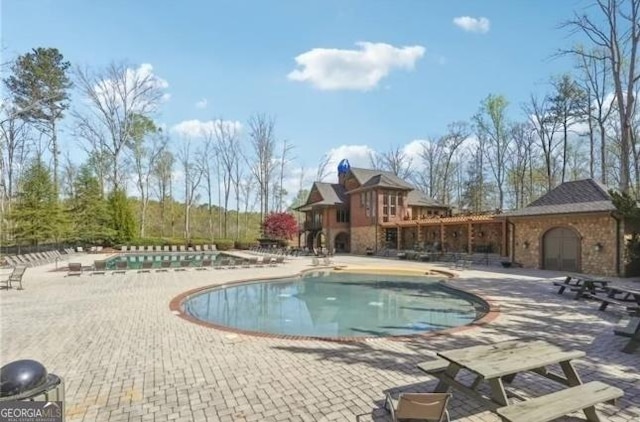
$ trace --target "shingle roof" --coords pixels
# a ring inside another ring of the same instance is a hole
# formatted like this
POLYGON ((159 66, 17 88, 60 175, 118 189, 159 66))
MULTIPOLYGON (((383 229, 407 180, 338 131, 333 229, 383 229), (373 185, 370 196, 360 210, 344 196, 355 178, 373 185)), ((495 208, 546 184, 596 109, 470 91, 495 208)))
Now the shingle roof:
POLYGON ((371 187, 378 186, 402 189, 414 189, 414 187, 391 172, 379 170, 356 168, 351 167, 350 171, 358 181, 362 187, 371 187))
POLYGON ((408 197, 407 199, 408 205, 413 206, 424 206, 441 207, 445 207, 437 201, 429 197, 421 191, 414 189, 408 193, 408 197))
POLYGON ((555 214, 576 213, 599 212, 613 211, 617 209, 613 204, 606 187, 597 182, 592 179, 585 179, 576 181, 566 182, 553 189, 524 208, 503 214, 508 217, 515 216, 526 216, 555 214))
POLYGON ((316 202, 310 203, 306 202, 304 206, 300 207, 301 208, 311 205, 311 206, 320 205, 333 205, 346 203, 347 199, 344 187, 339 184, 335 184, 320 182, 314 182, 314 186, 318 191, 323 199, 316 202))

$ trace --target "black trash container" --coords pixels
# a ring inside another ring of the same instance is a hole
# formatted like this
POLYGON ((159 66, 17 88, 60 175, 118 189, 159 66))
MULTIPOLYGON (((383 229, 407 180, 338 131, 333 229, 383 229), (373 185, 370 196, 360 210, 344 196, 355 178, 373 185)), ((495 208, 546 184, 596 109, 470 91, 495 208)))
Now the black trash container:
POLYGON ((31 401, 64 402, 64 384, 62 379, 58 376, 54 374, 49 374, 44 366, 39 362, 32 360, 18 360, 5 365, 0 368, 0 401, 31 401))

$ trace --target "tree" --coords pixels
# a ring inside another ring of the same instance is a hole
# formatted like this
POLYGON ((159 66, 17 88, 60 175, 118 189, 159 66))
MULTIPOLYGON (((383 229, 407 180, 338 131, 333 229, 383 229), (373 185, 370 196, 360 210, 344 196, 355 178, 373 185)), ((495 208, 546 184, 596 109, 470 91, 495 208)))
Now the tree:
POLYGON ((412 167, 413 157, 409 156, 406 152, 397 147, 391 147, 391 149, 382 153, 370 153, 370 161, 372 168, 391 172, 402 179, 409 179, 412 174, 412 167))
POLYGON ((117 188, 112 191, 108 199, 108 206, 110 217, 110 225, 114 235, 114 242, 119 243, 126 242, 132 240, 136 234, 136 226, 134 214, 124 190, 120 188, 117 188))
POLYGON ((284 203, 284 199, 286 192, 283 186, 284 180, 285 169, 287 164, 291 159, 290 154, 294 147, 294 145, 290 144, 287 140, 283 140, 281 154, 279 160, 280 171, 278 188, 277 191, 277 211, 280 212, 283 210, 284 203))
POLYGON ((142 115, 134 114, 132 117, 134 120, 130 126, 131 134, 128 146, 131 152, 133 165, 136 175, 136 185, 140 194, 139 236, 144 238, 145 234, 147 211, 150 197, 149 192, 151 175, 157 160, 166 147, 167 140, 152 120, 142 115))
POLYGON ((482 102, 479 113, 474 118, 479 138, 486 140, 486 147, 484 151, 496 184, 498 191, 498 208, 503 210, 504 204, 504 188, 506 172, 506 163, 511 140, 509 133, 509 125, 506 119, 506 110, 508 103, 505 97, 501 95, 490 95, 482 102))
POLYGON ((221 119, 217 119, 214 124, 214 130, 216 141, 217 155, 220 161, 223 176, 222 179, 224 191, 223 230, 223 237, 228 238, 228 223, 229 201, 235 168, 240 156, 239 140, 236 126, 221 119))
POLYGON ((78 174, 74 182, 74 195, 71 202, 71 210, 72 236, 81 242, 94 243, 98 242, 103 243, 113 238, 115 233, 110 226, 111 221, 107 208, 107 204, 103 198, 99 182, 89 165, 84 165, 79 169, 78 174))
POLYGON ((593 3, 600 16, 594 18, 586 14, 577 14, 563 25, 573 33, 582 33, 597 49, 586 49, 581 46, 575 47, 564 52, 581 57, 591 57, 609 64, 617 108, 615 112, 620 130, 620 169, 619 188, 621 192, 628 193, 630 188, 630 160, 633 138, 633 121, 635 110, 635 98, 636 88, 640 75, 637 68, 638 52, 638 46, 640 42, 640 0, 597 0, 593 3))
MULTIPOLYGON (((156 191, 160 204, 160 216, 161 224, 160 235, 164 237, 167 217, 167 202, 170 208, 169 212, 172 218, 171 208, 173 208, 173 201, 171 193, 173 168, 175 161, 173 154, 166 149, 160 153, 153 167, 153 175, 156 181, 157 186, 156 191)), ((171 234, 173 237, 173 232, 171 234)))
POLYGON ((49 171, 38 157, 26 171, 20 184, 20 189, 17 202, 10 216, 15 224, 15 238, 19 241, 25 241, 34 246, 48 240, 58 240, 65 231, 65 220, 56 195, 56 190, 49 171))
MULTIPOLYGON (((191 147, 191 143, 188 139, 183 142, 182 147, 178 154, 178 158, 182 167, 184 178, 185 187, 184 194, 184 237, 187 241, 191 239, 191 211, 196 199, 196 193, 202 179, 203 174, 202 167, 196 163, 191 147)), ((195 156, 201 156, 201 153, 196 153, 195 156)))
POLYGON ((585 54, 579 55, 579 68, 582 72, 582 78, 581 85, 587 96, 587 100, 584 105, 589 128, 590 150, 590 177, 594 178, 595 153, 594 152, 594 122, 597 126, 600 143, 600 180, 603 184, 607 183, 607 140, 606 125, 613 108, 615 97, 610 94, 610 77, 609 62, 597 59, 600 55, 597 51, 591 54, 585 54))
POLYGON ((543 151, 543 156, 546 174, 546 186, 548 192, 555 186, 556 164, 556 158, 555 153, 559 145, 556 135, 559 129, 559 121, 553 116, 551 103, 549 97, 545 96, 542 100, 540 100, 531 95, 530 104, 524 106, 524 110, 528 117, 531 124, 535 131, 543 151))
POLYGON ((331 157, 329 154, 324 154, 321 158, 319 163, 317 169, 315 180, 316 181, 322 182, 328 175, 328 165, 330 161, 331 157))
POLYGON ((566 169, 568 161, 568 141, 569 131, 571 127, 580 121, 585 107, 586 95, 579 85, 568 75, 566 74, 554 80, 552 84, 555 90, 551 98, 551 111, 553 115, 557 120, 562 130, 562 160, 561 183, 564 183, 566 179, 566 169))
POLYGON ((264 235, 268 238, 282 240, 291 240, 298 232, 298 225, 295 216, 286 212, 279 213, 271 213, 264 219, 263 228, 264 235))
POLYGON ((12 67, 12 74, 5 80, 5 84, 12 96, 21 117, 28 121, 36 122, 49 137, 49 146, 53 161, 53 183, 57 192, 58 184, 59 156, 60 152, 57 139, 57 122, 63 118, 64 112, 68 107, 69 94, 68 92, 72 85, 68 75, 69 64, 57 48, 36 48, 29 53, 19 56, 12 67))
POLYGON ((110 180, 114 190, 122 187, 123 154, 136 131, 132 129, 137 120, 136 116, 150 117, 155 111, 163 95, 162 91, 163 85, 153 73, 144 68, 132 69, 125 64, 112 63, 103 72, 94 72, 78 68, 76 72, 78 86, 86 101, 87 107, 84 112, 74 112, 76 123, 76 134, 90 144, 96 152, 109 155, 110 173, 110 180))
POLYGON ((269 196, 274 169, 275 157, 275 120, 265 115, 259 114, 251 117, 249 121, 249 136, 250 142, 253 152, 253 160, 250 164, 251 170, 255 177, 258 184, 258 191, 260 203, 260 217, 262 221, 269 211, 269 196))

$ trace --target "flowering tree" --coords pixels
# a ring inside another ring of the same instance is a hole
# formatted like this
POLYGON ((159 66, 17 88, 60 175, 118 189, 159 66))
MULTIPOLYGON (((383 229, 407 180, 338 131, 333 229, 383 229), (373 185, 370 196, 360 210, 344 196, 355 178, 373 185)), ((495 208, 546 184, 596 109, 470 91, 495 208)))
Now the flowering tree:
POLYGON ((267 216, 264 221, 263 226, 265 236, 269 238, 283 240, 291 240, 294 235, 298 233, 298 226, 295 216, 289 213, 284 212, 280 213, 272 213, 267 216))

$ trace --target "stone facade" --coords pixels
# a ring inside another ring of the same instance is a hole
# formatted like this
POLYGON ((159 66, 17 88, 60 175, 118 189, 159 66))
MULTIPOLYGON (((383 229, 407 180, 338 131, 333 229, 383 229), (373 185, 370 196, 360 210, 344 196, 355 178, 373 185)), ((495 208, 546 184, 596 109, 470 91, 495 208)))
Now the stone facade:
MULTIPOLYGON (((357 254, 365 254, 368 247, 375 251, 376 245, 376 228, 373 226, 351 227, 350 232, 351 248, 351 252, 357 254)), ((381 246, 380 239, 378 239, 378 250, 381 246)), ((380 233, 377 234, 380 238, 380 233)), ((383 230, 379 230, 381 233, 383 230)))
POLYGON ((563 227, 571 229, 577 233, 579 241, 578 272, 596 275, 609 276, 616 276, 620 274, 618 251, 622 250, 620 245, 616 245, 617 239, 616 232, 617 224, 615 219, 609 214, 586 214, 522 217, 510 219, 513 226, 511 241, 513 245, 513 260, 527 268, 544 268, 543 255, 543 242, 545 233, 551 229, 558 227, 563 227))

